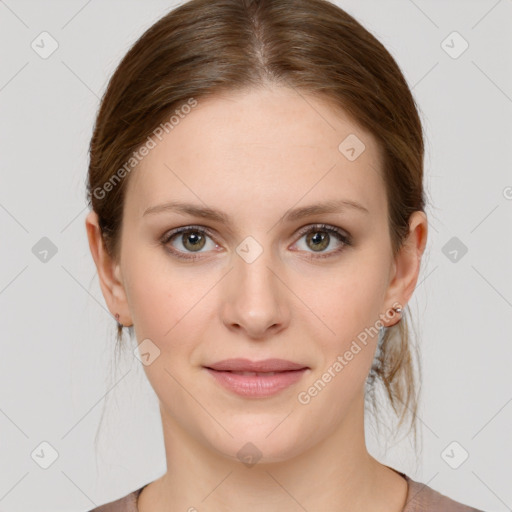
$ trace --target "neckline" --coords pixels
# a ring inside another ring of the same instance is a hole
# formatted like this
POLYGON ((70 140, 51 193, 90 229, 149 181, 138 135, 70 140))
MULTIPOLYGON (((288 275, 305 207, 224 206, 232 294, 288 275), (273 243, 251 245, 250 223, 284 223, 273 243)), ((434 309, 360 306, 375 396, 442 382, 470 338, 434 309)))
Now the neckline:
MULTIPOLYGON (((400 512, 407 512, 410 503, 411 495, 411 481, 409 477, 404 473, 388 465, 384 465, 402 477, 406 481, 407 487, 406 497, 404 506, 400 512)), ((135 491, 135 512, 139 512, 138 504, 140 495, 144 489, 144 488, 152 482, 148 482, 148 483, 142 486, 142 487, 135 491)))
POLYGON ((387 467, 392 470, 399 475, 404 478, 405 482, 406 480, 407 488, 405 502, 404 506, 401 511, 402 512, 407 512, 408 509, 410 504, 411 496, 412 492, 411 485, 411 479, 403 472, 399 471, 391 466, 385 465, 387 467))

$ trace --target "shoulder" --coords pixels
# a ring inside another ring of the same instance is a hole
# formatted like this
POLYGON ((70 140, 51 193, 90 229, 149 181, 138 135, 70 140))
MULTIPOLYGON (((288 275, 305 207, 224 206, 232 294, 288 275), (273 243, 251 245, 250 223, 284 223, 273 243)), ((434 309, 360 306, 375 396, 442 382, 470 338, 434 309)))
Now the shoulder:
POLYGON ((145 486, 144 486, 136 490, 123 497, 102 505, 89 511, 90 512, 138 512, 137 501, 138 497, 142 490, 145 486))
POLYGON ((425 484, 415 481, 406 475, 404 475, 408 483, 408 492, 405 507, 402 512, 437 512, 441 510, 444 512, 484 512, 469 506, 453 500, 433 489, 425 484))

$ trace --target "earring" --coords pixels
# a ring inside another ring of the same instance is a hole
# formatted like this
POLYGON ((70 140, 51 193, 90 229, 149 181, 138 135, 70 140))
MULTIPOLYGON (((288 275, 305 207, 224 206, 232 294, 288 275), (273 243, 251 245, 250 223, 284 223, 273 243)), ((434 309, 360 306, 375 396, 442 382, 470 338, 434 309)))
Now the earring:
MULTIPOLYGON (((394 312, 400 314, 400 317, 396 323, 399 323, 402 319, 402 314, 401 316, 402 311, 402 307, 398 306, 392 308, 394 312)), ((395 325, 397 324, 392 324, 395 325)))
POLYGON ((121 329, 125 326, 119 322, 119 315, 117 312, 115 316, 116 320, 118 329, 121 328, 121 329))

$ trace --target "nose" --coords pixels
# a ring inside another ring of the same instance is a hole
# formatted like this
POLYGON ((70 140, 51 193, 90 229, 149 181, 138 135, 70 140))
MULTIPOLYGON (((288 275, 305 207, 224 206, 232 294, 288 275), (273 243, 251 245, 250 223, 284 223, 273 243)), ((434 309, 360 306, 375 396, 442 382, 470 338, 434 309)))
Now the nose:
POLYGON ((290 293, 285 284, 284 271, 271 257, 271 250, 264 251, 254 261, 235 254, 234 259, 234 267, 225 280, 224 285, 223 301, 221 314, 223 323, 228 329, 242 331, 251 339, 266 339, 270 334, 274 335, 288 326, 290 315, 288 299, 290 293))

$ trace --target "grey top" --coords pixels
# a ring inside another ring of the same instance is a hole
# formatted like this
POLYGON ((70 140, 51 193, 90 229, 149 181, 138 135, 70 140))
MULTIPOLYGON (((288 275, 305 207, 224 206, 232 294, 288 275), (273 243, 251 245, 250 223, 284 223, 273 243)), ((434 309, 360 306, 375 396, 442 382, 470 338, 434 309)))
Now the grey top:
MULTIPOLYGON (((408 485, 408 489, 405 507, 403 508, 402 512, 484 512, 479 510, 455 501, 429 487, 425 484, 413 480, 403 473, 394 470, 407 480, 408 485)), ((90 511, 91 512, 138 512, 137 501, 139 495, 147 484, 140 488, 121 498, 101 506, 90 511)))

